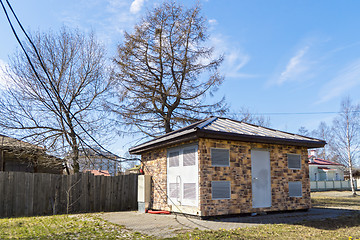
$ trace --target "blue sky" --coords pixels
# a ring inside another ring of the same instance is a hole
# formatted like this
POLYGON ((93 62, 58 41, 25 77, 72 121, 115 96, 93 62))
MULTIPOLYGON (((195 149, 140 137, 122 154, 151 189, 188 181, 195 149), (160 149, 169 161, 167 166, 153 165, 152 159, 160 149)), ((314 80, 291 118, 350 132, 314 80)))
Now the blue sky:
MULTIPOLYGON (((216 53, 225 52, 225 59, 221 71, 227 78, 217 93, 217 97, 225 96, 231 107, 231 112, 236 112, 242 107, 247 107, 251 112, 266 113, 337 112, 343 97, 350 96, 354 102, 360 102, 360 45, 359 16, 360 1, 306 0, 241 1, 237 0, 200 0, 203 10, 203 14, 208 20, 210 37, 209 41, 216 49, 216 53)), ((114 56, 117 44, 123 40, 123 31, 131 31, 132 27, 146 11, 162 1, 142 0, 89 0, 69 1, 40 0, 34 1, 18 0, 11 3, 27 30, 55 30, 64 25, 77 27, 84 31, 94 30, 98 38, 107 46, 109 59, 114 56)), ((296 132, 302 126, 312 130, 322 121, 330 123, 335 114, 305 114, 303 115, 270 115, 271 127, 285 131, 296 132)), ((2 12, 0 18, 0 65, 6 64, 9 55, 13 53, 17 45, 2 12)), ((129 146, 122 143, 111 147, 118 153, 124 152, 129 146)), ((193 4, 194 0, 178 1, 186 5, 193 4)))

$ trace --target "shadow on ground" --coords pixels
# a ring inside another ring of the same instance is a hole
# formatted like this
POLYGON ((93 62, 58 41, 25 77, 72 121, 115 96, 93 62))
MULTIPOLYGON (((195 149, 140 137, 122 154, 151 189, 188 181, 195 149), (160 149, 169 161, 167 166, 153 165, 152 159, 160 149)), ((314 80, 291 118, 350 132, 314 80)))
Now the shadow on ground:
POLYGON ((324 229, 334 229, 348 226, 355 226, 360 225, 360 210, 355 210, 332 208, 326 208, 316 207, 318 208, 313 208, 306 211, 298 211, 283 213, 276 213, 276 212, 263 215, 240 217, 217 218, 206 220, 209 221, 213 221, 221 223, 229 223, 260 224, 300 224, 306 226, 319 228, 324 229), (334 219, 341 218, 341 221, 336 220, 334 219))
POLYGON ((313 228, 325 230, 335 230, 345 228, 349 228, 353 227, 360 226, 360 211, 356 210, 353 210, 350 214, 345 216, 339 217, 335 219, 334 218, 328 219, 324 219, 320 221, 310 220, 312 221, 305 221, 301 223, 297 223, 296 225, 300 225, 313 228))

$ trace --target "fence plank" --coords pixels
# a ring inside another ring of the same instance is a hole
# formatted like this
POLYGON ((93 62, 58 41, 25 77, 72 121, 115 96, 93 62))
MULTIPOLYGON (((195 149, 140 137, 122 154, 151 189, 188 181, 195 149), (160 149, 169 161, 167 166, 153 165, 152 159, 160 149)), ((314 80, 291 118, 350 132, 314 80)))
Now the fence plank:
POLYGON ((9 172, 7 178, 7 183, 5 186, 6 190, 5 195, 5 208, 6 210, 5 217, 8 217, 13 216, 14 205, 13 202, 14 204, 13 198, 14 200, 14 196, 15 190, 14 192, 15 186, 13 179, 14 181, 14 174, 13 172, 9 172))
POLYGON ((14 190, 15 190, 14 201, 14 210, 13 212, 14 216, 20 216, 24 215, 24 208, 21 206, 24 206, 24 201, 25 193, 24 195, 25 187, 25 178, 24 174, 17 172, 15 172, 14 175, 14 183, 16 186, 14 190))
POLYGON ((5 186, 5 180, 6 172, 0 172, 0 217, 3 216, 5 216, 4 205, 4 201, 5 201, 4 197, 5 193, 5 189, 4 184, 5 186))
POLYGON ((40 173, 6 172, 0 172, 0 217, 27 216, 57 214, 67 213, 67 206, 70 213, 80 212, 114 211, 129 210, 136 210, 137 206, 137 175, 103 176, 95 176, 91 173, 70 175, 71 176, 40 173))

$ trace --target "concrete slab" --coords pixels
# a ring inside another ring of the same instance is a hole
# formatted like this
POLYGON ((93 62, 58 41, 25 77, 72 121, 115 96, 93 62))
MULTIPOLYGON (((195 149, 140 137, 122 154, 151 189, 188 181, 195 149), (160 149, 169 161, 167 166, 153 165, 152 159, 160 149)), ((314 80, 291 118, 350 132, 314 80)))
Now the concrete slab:
POLYGON ((118 212, 104 213, 100 216, 108 221, 116 224, 123 225, 130 230, 157 237, 157 238, 172 237, 181 232, 190 231, 194 229, 206 230, 233 229, 245 227, 257 226, 261 224, 273 224, 286 223, 291 224, 296 223, 300 223, 304 221, 328 219, 356 213, 360 211, 342 209, 320 208, 313 208, 308 211, 304 212, 274 213, 263 215, 239 217, 222 218, 211 220, 202 220, 184 216, 176 215, 163 215, 143 213, 139 213, 134 211, 128 212, 118 212))

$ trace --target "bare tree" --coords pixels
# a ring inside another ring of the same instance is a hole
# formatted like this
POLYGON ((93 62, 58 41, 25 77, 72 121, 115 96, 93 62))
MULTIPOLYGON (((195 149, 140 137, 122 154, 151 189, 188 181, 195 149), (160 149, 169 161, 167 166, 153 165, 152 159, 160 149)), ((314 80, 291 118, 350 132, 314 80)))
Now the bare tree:
POLYGON ((259 115, 250 111, 247 107, 241 107, 239 111, 236 113, 230 114, 226 114, 231 118, 236 119, 236 120, 248 123, 253 124, 264 127, 268 127, 271 125, 270 122, 270 118, 262 115, 259 115))
POLYGON ((334 119, 332 131, 333 131, 333 139, 332 150, 335 152, 338 159, 341 163, 348 167, 350 177, 352 192, 355 197, 356 194, 354 186, 353 171, 353 166, 357 159, 360 145, 360 130, 359 126, 360 122, 360 105, 357 104, 353 105, 349 97, 342 101, 341 105, 341 109, 339 115, 334 119))
POLYGON ((170 132, 175 128, 196 121, 202 117, 213 115, 221 115, 228 111, 223 99, 213 104, 206 104, 206 96, 211 95, 222 82, 224 78, 219 74, 218 69, 224 57, 213 58, 213 48, 206 46, 208 37, 206 23, 206 19, 200 15, 200 7, 197 5, 191 8, 186 8, 171 1, 167 1, 151 11, 136 25, 132 34, 126 32, 124 43, 118 46, 118 55, 114 60, 119 70, 116 75, 120 90, 121 103, 117 105, 111 105, 112 110, 120 114, 123 122, 129 126, 135 126, 136 131, 152 136, 165 132, 170 132))
POLYGON ((324 159, 329 160, 334 160, 335 155, 332 150, 334 148, 330 147, 333 145, 333 134, 331 126, 328 126, 325 122, 321 122, 318 127, 318 128, 314 130, 309 134, 313 137, 316 137, 320 139, 325 140, 327 144, 321 149, 320 148, 317 155, 324 159))
POLYGON ((304 136, 310 136, 311 133, 310 133, 308 129, 303 126, 301 126, 298 130, 298 134, 304 136))
POLYGON ((104 47, 97 42, 93 34, 84 35, 77 30, 72 30, 64 27, 57 33, 51 32, 34 34, 31 38, 46 69, 48 77, 43 69, 34 49, 30 44, 25 43, 25 48, 41 81, 37 78, 23 52, 18 51, 10 60, 9 68, 7 70, 7 87, 3 92, 0 98, 0 125, 23 139, 27 139, 36 144, 45 145, 47 149, 55 152, 63 156, 65 152, 70 152, 71 159, 74 172, 79 172, 78 158, 79 154, 80 138, 89 139, 80 125, 90 134, 96 136, 105 128, 104 114, 101 110, 103 101, 110 89, 111 80, 108 76, 104 47))

